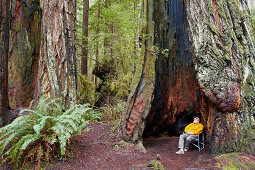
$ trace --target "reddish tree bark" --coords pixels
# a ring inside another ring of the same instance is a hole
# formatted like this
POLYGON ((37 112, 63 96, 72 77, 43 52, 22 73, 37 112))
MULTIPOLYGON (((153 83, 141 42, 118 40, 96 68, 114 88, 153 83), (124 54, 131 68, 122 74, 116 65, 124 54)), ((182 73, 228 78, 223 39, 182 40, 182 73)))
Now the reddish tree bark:
MULTIPOLYGON (((102 1, 98 0, 98 17, 97 32, 96 30, 97 35, 96 50, 96 62, 98 62, 99 56, 99 40, 98 39, 100 31, 100 27, 99 29, 100 24, 99 19, 100 21, 101 6, 101 2, 102 1)), ((97 86, 97 77, 95 77, 95 83, 97 86)))
POLYGON ((39 63, 39 58, 41 35, 41 15, 40 0, 27 1, 15 0, 11 2, 13 2, 13 13, 11 21, 10 49, 9 66, 9 94, 10 104, 11 108, 15 109, 21 107, 28 107, 33 99, 34 92, 37 82, 38 67, 39 63))
POLYGON ((87 75, 88 69, 88 25, 89 9, 89 0, 84 0, 83 11, 83 33, 82 50, 82 59, 81 68, 81 72, 83 75, 87 75))
POLYGON ((8 62, 9 48, 10 20, 10 1, 8 0, 2 0, 0 4, 0 54, 0 103, 1 101, 0 110, 0 127, 1 127, 8 124, 10 115, 9 114, 10 106, 9 108, 8 89, 8 62))
POLYGON ((47 0, 43 0, 42 3, 43 10, 42 19, 42 34, 40 54, 40 60, 38 78, 38 85, 36 90, 39 92, 38 97, 43 94, 45 94, 53 98, 60 98, 63 100, 63 104, 67 107, 77 102, 77 72, 75 38, 76 2, 75 0, 55 1, 47 0))

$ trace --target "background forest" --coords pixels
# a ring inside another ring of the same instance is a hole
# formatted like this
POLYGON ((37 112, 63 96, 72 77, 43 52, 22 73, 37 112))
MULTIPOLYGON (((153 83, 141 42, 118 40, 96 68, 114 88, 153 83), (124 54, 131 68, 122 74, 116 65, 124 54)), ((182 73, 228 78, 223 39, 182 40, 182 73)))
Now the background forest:
MULTIPOLYGON (((54 157, 63 160, 74 155, 69 139, 74 136, 81 135, 83 130, 88 133, 90 122, 101 122, 113 125, 112 131, 120 127, 124 114, 128 109, 128 103, 136 87, 140 85, 138 81, 142 76, 144 56, 148 54, 155 65, 156 53, 168 57, 168 49, 160 49, 150 41, 154 34, 152 25, 148 24, 150 14, 147 0, 66 0, 58 4, 45 0, 29 0, 25 1, 17 0, 1 0, 0 7, 1 58, 0 63, 1 73, 0 77, 1 87, 0 100, 1 98, 0 126, 4 126, 0 130, 0 160, 3 165, 11 161, 14 168, 18 168, 23 163, 29 161, 38 161, 37 168, 40 168, 40 160, 51 161, 54 157), (49 8, 57 5, 55 11, 49 8)), ((255 3, 250 0, 250 12, 253 26, 252 35, 255 40, 255 3)), ((149 64, 146 69, 148 73, 152 71, 149 64)))
POLYGON ((90 1, 89 7, 88 24, 88 36, 84 36, 84 13, 83 1, 78 1, 77 10, 77 52, 80 68, 86 70, 80 70, 79 79, 80 90, 78 93, 78 102, 83 103, 89 102, 99 108, 106 113, 103 114, 106 119, 113 119, 120 118, 120 115, 124 110, 128 96, 131 91, 130 87, 136 70, 136 66, 138 59, 143 54, 140 54, 142 29, 145 25, 142 12, 142 1, 131 0, 117 1, 105 0, 107 1, 90 1), (87 67, 83 67, 84 62, 83 57, 87 63, 87 67), (83 55, 83 51, 87 51, 86 56, 83 55), (82 42, 87 40, 87 45, 82 42), (81 72, 86 72, 85 76, 81 72))

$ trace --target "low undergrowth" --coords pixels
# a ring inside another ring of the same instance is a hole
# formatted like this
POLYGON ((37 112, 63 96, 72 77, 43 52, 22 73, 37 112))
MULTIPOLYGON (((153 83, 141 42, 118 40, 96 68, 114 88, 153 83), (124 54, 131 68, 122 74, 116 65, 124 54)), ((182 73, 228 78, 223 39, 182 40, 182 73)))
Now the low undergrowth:
POLYGON ((119 100, 115 101, 110 102, 112 103, 106 104, 105 104, 99 108, 100 112, 103 114, 102 119, 104 121, 108 122, 112 122, 116 123, 120 121, 122 117, 123 112, 124 113, 126 106, 126 102, 119 100))
POLYGON ((1 164, 11 161, 15 170, 23 163, 30 160, 32 162, 38 161, 37 168, 40 168, 40 160, 51 161, 53 157, 59 156, 63 159, 65 159, 72 153, 67 149, 70 144, 69 140, 72 136, 80 134, 83 129, 88 130, 87 126, 90 120, 96 120, 100 118, 99 112, 92 110, 88 104, 80 105, 76 105, 65 111, 62 105, 60 99, 50 100, 49 102, 49 98, 42 97, 39 102, 36 110, 25 109, 20 112, 25 114, 17 118, 10 124, 0 129, 0 146, 1 164))
POLYGON ((230 153, 226 154, 223 154, 219 156, 215 157, 216 161, 217 161, 216 166, 218 168, 220 168, 224 170, 231 169, 255 169, 255 161, 253 156, 245 155, 241 153, 230 153))

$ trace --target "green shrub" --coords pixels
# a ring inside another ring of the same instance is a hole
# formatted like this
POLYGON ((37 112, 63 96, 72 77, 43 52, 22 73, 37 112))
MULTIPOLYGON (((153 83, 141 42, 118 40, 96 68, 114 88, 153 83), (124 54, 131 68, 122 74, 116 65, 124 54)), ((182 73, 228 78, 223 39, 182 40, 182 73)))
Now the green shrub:
POLYGON ((112 80, 110 85, 111 89, 111 93, 115 95, 116 97, 120 97, 122 99, 127 99, 129 94, 130 85, 132 80, 131 81, 132 77, 132 73, 129 73, 125 74, 119 74, 121 75, 117 78, 119 79, 112 80))
POLYGON ((87 103, 94 104, 97 99, 96 91, 96 87, 94 83, 86 76, 79 73, 78 76, 79 89, 78 94, 78 103, 87 103))
POLYGON ((120 120, 123 112, 125 111, 126 106, 126 102, 119 100, 115 102, 113 100, 112 103, 106 104, 99 109, 101 112, 103 116, 102 115, 102 120, 104 121, 111 122, 115 122, 120 120))
POLYGON ((28 114, 23 115, 17 118, 10 124, 0 129, 0 155, 2 155, 2 164, 10 160, 14 165, 15 170, 19 165, 20 163, 30 159, 32 162, 37 159, 38 161, 38 166, 40 166, 40 161, 43 157, 48 162, 53 156, 60 155, 63 157, 67 157, 67 152, 66 148, 69 143, 69 138, 76 134, 80 134, 89 122, 89 120, 95 120, 100 117, 99 113, 94 111, 90 108, 88 104, 80 105, 76 105, 65 111, 60 103, 61 103, 61 99, 50 100, 50 102, 48 98, 42 97, 39 102, 36 110, 25 109, 20 112, 28 112, 28 114))

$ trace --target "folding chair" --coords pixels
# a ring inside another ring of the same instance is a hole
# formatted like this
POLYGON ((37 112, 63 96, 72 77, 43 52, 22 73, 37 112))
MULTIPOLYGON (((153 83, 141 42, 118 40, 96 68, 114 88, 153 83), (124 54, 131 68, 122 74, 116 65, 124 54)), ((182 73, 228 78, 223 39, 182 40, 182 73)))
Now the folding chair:
POLYGON ((197 138, 194 140, 195 141, 191 143, 199 149, 199 152, 203 150, 205 145, 204 140, 204 132, 200 133, 202 134, 198 134, 197 138))

